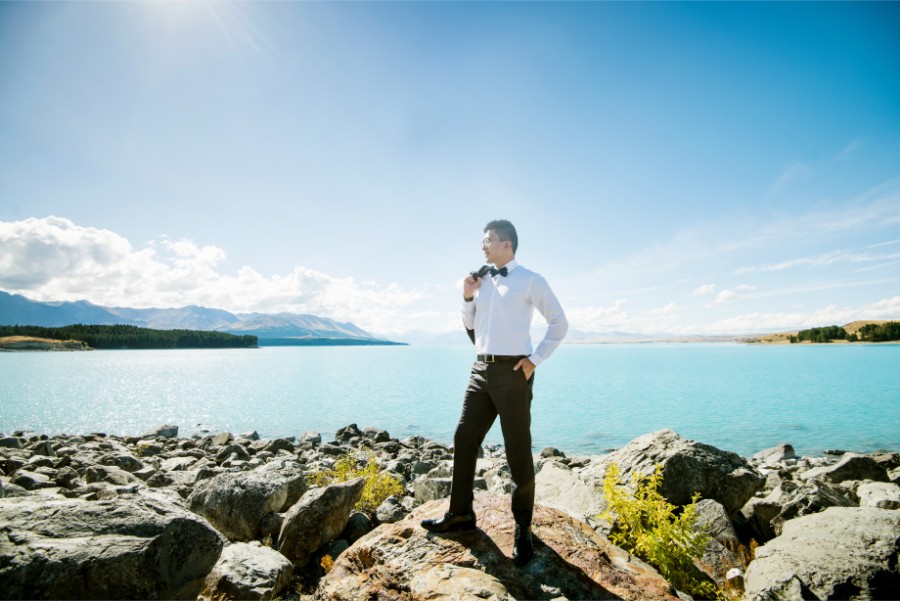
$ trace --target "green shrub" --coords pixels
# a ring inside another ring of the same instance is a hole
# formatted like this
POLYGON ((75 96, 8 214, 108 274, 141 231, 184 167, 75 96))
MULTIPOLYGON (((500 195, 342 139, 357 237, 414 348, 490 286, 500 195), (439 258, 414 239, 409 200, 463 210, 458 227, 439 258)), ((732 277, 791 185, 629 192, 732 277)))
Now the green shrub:
POLYGON ((357 478, 363 478, 365 483, 360 501, 356 505, 354 509, 372 515, 379 505, 390 496, 400 496, 404 494, 404 488, 398 479, 382 471, 373 454, 370 453, 364 467, 360 467, 356 459, 351 453, 347 453, 338 459, 335 465, 332 469, 314 473, 309 477, 309 482, 314 485, 323 486, 337 482, 343 482, 357 478))
POLYGON ((703 530, 695 528, 698 495, 694 496, 690 504, 682 508, 680 512, 658 492, 663 480, 661 466, 657 465, 653 474, 649 476, 633 473, 633 493, 620 483, 621 471, 618 465, 613 463, 606 472, 603 484, 603 493, 608 505, 606 512, 598 516, 613 524, 610 541, 656 567, 667 581, 676 588, 688 594, 708 598, 723 598, 722 594, 712 582, 703 579, 693 562, 694 557, 702 557, 710 536, 703 530))

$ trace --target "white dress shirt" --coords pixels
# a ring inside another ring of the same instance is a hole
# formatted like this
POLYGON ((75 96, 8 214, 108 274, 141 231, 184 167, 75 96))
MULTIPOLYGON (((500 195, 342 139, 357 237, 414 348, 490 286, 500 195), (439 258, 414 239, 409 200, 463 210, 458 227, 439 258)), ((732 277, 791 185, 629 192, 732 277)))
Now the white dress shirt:
POLYGON ((473 301, 463 301, 462 313, 465 326, 475 331, 476 354, 511 355, 528 356, 536 367, 557 348, 567 333, 568 323, 561 305, 544 278, 540 275, 520 266, 513 260, 506 264, 508 275, 484 276, 473 301), (530 331, 534 308, 542 315, 549 325, 548 330, 536 350, 532 351, 530 331))

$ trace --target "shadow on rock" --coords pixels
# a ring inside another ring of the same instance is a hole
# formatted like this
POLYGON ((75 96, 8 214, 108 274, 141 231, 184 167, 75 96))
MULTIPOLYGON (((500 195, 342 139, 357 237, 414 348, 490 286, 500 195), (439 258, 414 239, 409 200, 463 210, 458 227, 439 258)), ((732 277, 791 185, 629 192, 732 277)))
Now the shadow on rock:
POLYGON ((382 526, 360 539, 340 556, 329 573, 319 583, 317 598, 333 600, 368 598, 425 600, 466 598, 497 599, 515 598, 550 599, 561 597, 582 599, 677 600, 669 584, 651 567, 625 552, 594 532, 589 526, 558 510, 542 506, 536 507, 533 525, 535 537, 535 557, 525 568, 515 568, 510 557, 513 545, 514 527, 508 497, 477 495, 475 505, 479 529, 440 536, 426 531, 418 523, 423 519, 438 517, 446 510, 446 501, 435 501, 422 506, 405 520, 382 526))

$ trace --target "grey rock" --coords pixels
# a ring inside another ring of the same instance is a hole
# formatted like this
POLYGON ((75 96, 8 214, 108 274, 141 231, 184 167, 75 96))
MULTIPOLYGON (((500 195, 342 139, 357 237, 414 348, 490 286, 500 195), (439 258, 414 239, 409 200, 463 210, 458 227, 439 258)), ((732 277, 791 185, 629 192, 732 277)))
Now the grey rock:
POLYGON ((113 466, 106 466, 94 465, 85 469, 82 476, 87 483, 97 482, 101 481, 116 485, 125 485, 133 483, 140 482, 140 480, 128 472, 117 467, 113 466))
POLYGON ((74 489, 84 484, 84 483, 79 477, 76 471, 70 467, 64 467, 58 470, 54 481, 58 485, 67 489, 74 489))
POLYGON ((145 482, 149 487, 158 488, 169 486, 174 483, 173 478, 161 471, 156 471, 147 478, 145 482))
POLYGON ((304 467, 295 460, 283 460, 275 459, 270 462, 257 468, 258 472, 271 474, 274 477, 285 481, 288 487, 287 492, 287 496, 281 507, 276 510, 279 512, 285 512, 301 498, 309 488, 304 467))
POLYGON ((749 565, 745 579, 747 601, 762 601, 772 599, 900 599, 900 570, 898 566, 898 533, 900 529, 900 512, 874 508, 830 507, 819 513, 792 520, 785 524, 782 535, 757 548, 754 561, 749 565), (789 593, 782 592, 787 586, 789 593))
POLYGON ((838 483, 848 480, 868 480, 888 482, 887 470, 871 457, 849 453, 842 457, 840 461, 833 465, 814 468, 801 474, 801 480, 824 479, 833 483, 838 483))
POLYGON ((825 483, 812 481, 801 485, 787 482, 782 484, 779 491, 775 491, 769 496, 781 505, 781 511, 772 519, 771 524, 776 535, 781 535, 785 523, 799 517, 820 512, 829 507, 856 507, 855 503, 836 488, 825 483))
POLYGON ((290 584, 293 573, 293 565, 283 556, 273 549, 252 543, 235 543, 225 547, 219 559, 205 581, 205 587, 201 595, 201 599, 232 599, 268 601, 279 596, 290 584))
POLYGON ((795 451, 792 445, 784 443, 775 447, 763 450, 753 455, 753 459, 759 461, 764 464, 777 464, 789 460, 796 459, 795 451))
POLYGON ((452 485, 452 478, 447 477, 443 478, 439 478, 425 477, 418 480, 414 483, 413 488, 415 498, 421 503, 443 498, 449 497, 452 485))
POLYGON ((178 456, 176 457, 169 457, 164 459, 160 465, 160 469, 167 472, 182 471, 190 469, 199 460, 192 456, 178 456))
POLYGON ((711 499, 701 499, 697 504, 697 516, 695 524, 700 527, 704 528, 714 539, 723 544, 737 544, 739 540, 733 525, 724 507, 719 503, 711 499))
POLYGON ((895 510, 900 509, 900 486, 891 482, 865 482, 860 485, 856 492, 859 498, 859 505, 862 507, 872 507, 895 510))
POLYGON ((43 440, 28 446, 35 454, 49 457, 56 457, 57 455, 51 444, 49 440, 43 440))
POLYGON ((227 461, 246 461, 250 459, 250 453, 241 445, 233 443, 224 447, 216 454, 215 459, 216 463, 223 464, 227 461))
POLYGON ((19 449, 23 448, 22 441, 19 437, 4 437, 0 439, 0 448, 6 448, 19 449))
POLYGON ((16 455, 7 458, 6 462, 6 466, 5 470, 7 474, 11 475, 23 467, 27 464, 28 458, 22 456, 16 455))
POLYGON ((363 435, 356 424, 351 424, 338 430, 335 436, 335 441, 342 443, 346 443, 355 438, 361 438, 363 435))
POLYGON ((435 465, 437 466, 425 475, 429 478, 448 478, 452 477, 452 463, 448 462, 442 462, 435 465))
POLYGON ((322 440, 320 432, 306 432, 301 436, 300 441, 301 444, 308 444, 317 445, 321 444, 322 440))
POLYGON ((0 488, 0 498, 8 498, 26 496, 32 496, 33 494, 24 488, 15 484, 10 483, 8 484, 3 484, 0 488))
POLYGON ((324 443, 319 447, 319 451, 326 455, 337 456, 344 455, 348 450, 338 445, 330 443, 324 443))
POLYGON ((278 438, 268 442, 263 446, 262 451, 269 452, 274 454, 280 451, 286 451, 293 454, 294 448, 294 444, 289 440, 282 438, 278 438))
POLYGON ((260 522, 266 514, 280 510, 288 496, 288 484, 285 479, 275 476, 270 472, 254 470, 249 472, 225 473, 200 482, 187 499, 191 510, 203 516, 231 541, 249 541, 260 537, 261 532, 260 522))
POLYGON ((565 511, 570 515, 576 518, 583 519, 593 518, 598 514, 604 512, 607 506, 602 494, 597 489, 598 482, 590 478, 583 477, 558 461, 550 460, 539 460, 536 465, 535 485, 536 489, 536 502, 565 511))
POLYGON ((148 465, 132 473, 135 477, 145 482, 158 471, 153 467, 148 465))
POLYGON ((151 440, 143 440, 136 443, 135 449, 138 454, 144 457, 149 457, 159 455, 164 451, 164 447, 151 440))
POLYGON ((161 425, 147 431, 147 432, 142 435, 142 438, 175 438, 178 436, 179 428, 177 425, 161 425))
MULTIPOLYGON (((355 510, 349 517, 346 525, 340 535, 341 538, 347 541, 351 544, 372 530, 374 526, 371 519, 364 513, 355 510)), ((394 496, 389 498, 395 499, 394 496)))
POLYGON ((362 432, 363 436, 377 443, 385 443, 391 440, 390 434, 385 430, 374 427, 365 427, 362 432))
POLYGON ((19 469, 10 482, 26 490, 31 491, 43 488, 51 488, 57 485, 48 476, 36 472, 19 469))
POLYGON ((626 481, 630 481, 632 473, 652 474, 657 464, 662 466, 662 483, 659 491, 669 502, 679 506, 688 505, 695 494, 718 501, 723 505, 730 516, 734 517, 749 499, 764 486, 765 478, 745 460, 735 453, 683 438, 669 428, 639 437, 621 449, 604 456, 586 468, 583 473, 591 476, 601 483, 607 466, 614 462, 618 464, 626 481))
POLYGON ((375 516, 379 523, 394 523, 400 521, 406 516, 408 512, 399 499, 395 496, 390 496, 383 501, 376 510, 375 516))
POLYGON ((351 546, 348 541, 344 539, 336 539, 324 547, 323 555, 327 555, 334 559, 338 557, 351 546))
POLYGON ((428 474, 429 472, 437 467, 436 462, 416 460, 409 466, 410 475, 416 476, 428 474))
POLYGON ((224 543, 222 537, 202 519, 180 508, 147 499, 119 498, 109 501, 87 502, 79 500, 33 496, 0 500, 0 523, 4 524, 0 544, 0 599, 196 599, 205 577, 216 562, 224 543))
POLYGON ((130 473, 134 473, 140 470, 145 466, 142 462, 132 455, 127 453, 115 453, 104 456, 101 460, 100 463, 104 465, 117 467, 130 473))
POLYGON ((284 517, 281 513, 271 512, 261 518, 260 523, 260 533, 263 539, 269 539, 274 541, 277 537, 283 524, 284 517))
POLYGON ((564 458, 566 457, 565 453, 558 449, 554 447, 548 447, 543 449, 540 453, 540 458, 554 458, 552 457, 564 458))
POLYGON ((35 469, 41 467, 48 468, 52 468, 56 465, 53 459, 47 456, 39 455, 33 455, 26 463, 26 467, 29 469, 35 469))
POLYGON ((766 498, 753 498, 741 509, 738 521, 739 527, 745 539, 753 539, 759 542, 765 542, 777 536, 773 522, 783 510, 783 506, 780 502, 766 498))
POLYGON ((288 511, 278 538, 277 550, 297 566, 304 566, 314 552, 339 535, 346 526, 353 508, 361 497, 365 481, 360 478, 344 482, 310 490, 288 511))

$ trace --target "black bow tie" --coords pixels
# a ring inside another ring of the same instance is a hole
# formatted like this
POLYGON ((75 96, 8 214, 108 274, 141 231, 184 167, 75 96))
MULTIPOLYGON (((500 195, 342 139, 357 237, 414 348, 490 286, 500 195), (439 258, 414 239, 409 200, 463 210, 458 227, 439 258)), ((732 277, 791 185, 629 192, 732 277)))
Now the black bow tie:
POLYGON ((498 274, 504 277, 506 277, 508 273, 507 267, 504 266, 499 269, 493 268, 490 269, 490 273, 492 277, 498 275, 498 274))

